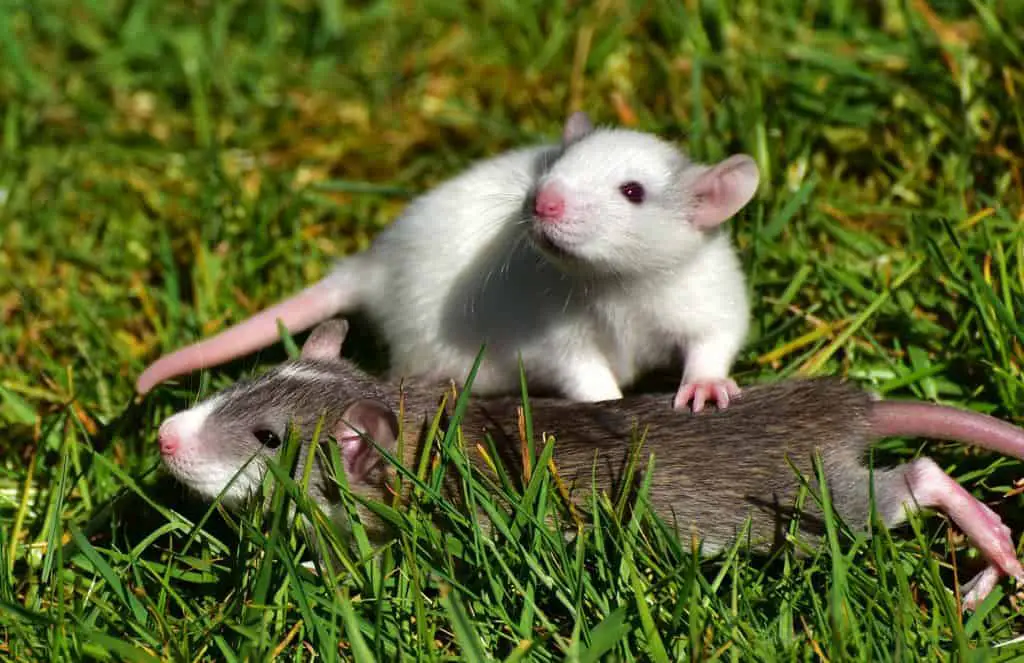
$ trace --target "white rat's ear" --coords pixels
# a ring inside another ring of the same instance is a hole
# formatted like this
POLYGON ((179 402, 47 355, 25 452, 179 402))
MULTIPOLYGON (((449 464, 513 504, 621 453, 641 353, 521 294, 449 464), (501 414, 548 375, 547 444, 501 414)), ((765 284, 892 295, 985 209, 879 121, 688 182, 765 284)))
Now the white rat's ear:
POLYGON ((563 144, 568 144, 577 140, 583 137, 594 129, 588 115, 582 111, 575 112, 567 119, 563 128, 562 139, 563 144))
POLYGON ((337 442, 347 478, 351 481, 366 483, 376 468, 383 462, 383 458, 373 443, 390 451, 397 447, 398 427, 397 418, 391 408, 381 401, 372 399, 361 399, 349 406, 338 423, 334 435, 337 442))
POLYGON ((692 223, 699 228, 709 228, 720 224, 733 216, 749 203, 756 192, 759 184, 759 171, 752 157, 744 154, 731 156, 705 170, 694 181, 690 187, 694 200, 692 223))
POLYGON ((347 334, 349 326, 346 320, 338 318, 323 322, 316 326, 303 345, 301 351, 301 358, 309 360, 338 360, 340 356, 342 345, 347 334))

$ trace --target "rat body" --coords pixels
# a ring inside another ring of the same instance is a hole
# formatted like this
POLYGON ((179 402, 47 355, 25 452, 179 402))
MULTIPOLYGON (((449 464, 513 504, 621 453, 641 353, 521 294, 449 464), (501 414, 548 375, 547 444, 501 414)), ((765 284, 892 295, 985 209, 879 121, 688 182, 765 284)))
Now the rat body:
MULTIPOLYGON (((997 515, 962 488, 926 457, 892 468, 869 471, 864 457, 873 440, 888 436, 924 436, 968 442, 1024 459, 1024 431, 989 416, 932 404, 878 401, 853 385, 834 379, 815 379, 751 387, 727 409, 696 418, 664 406, 664 395, 640 395, 603 403, 582 403, 556 399, 530 399, 534 431, 555 436, 554 462, 562 481, 573 488, 571 497, 585 510, 592 478, 603 492, 619 487, 633 431, 646 432, 644 453, 653 452, 655 463, 649 496, 655 511, 685 535, 693 532, 703 539, 704 552, 714 552, 729 544, 750 517, 752 545, 763 550, 777 544, 787 531, 801 483, 792 466, 816 486, 812 457, 819 453, 835 510, 852 528, 868 524, 871 489, 880 515, 889 528, 904 522, 907 510, 930 506, 946 512, 980 550, 989 564, 966 588, 965 605, 972 606, 984 598, 1003 575, 1024 579, 1010 534, 997 515)), ((209 500, 224 491, 226 506, 241 504, 259 485, 266 467, 258 461, 275 453, 290 422, 304 438, 302 457, 312 452, 309 440, 322 416, 325 435, 335 437, 351 488, 377 501, 386 499, 387 464, 364 435, 395 454, 400 429, 405 436, 403 463, 410 468, 425 443, 423 432, 436 413, 445 386, 420 382, 400 384, 373 378, 338 356, 348 325, 336 319, 319 325, 305 342, 300 360, 289 361, 254 380, 242 382, 167 420, 160 426, 160 444, 165 464, 179 480, 209 500), (396 412, 406 416, 400 427, 396 412)), ((470 459, 487 475, 490 471, 473 447, 490 435, 502 460, 514 475, 520 470, 517 398, 472 399, 461 424, 470 459)), ((346 517, 330 493, 331 481, 316 462, 310 488, 313 497, 344 528, 346 517)), ((820 534, 820 512, 809 498, 800 517, 801 530, 812 537, 820 534)), ((371 534, 387 537, 386 525, 365 509, 360 518, 371 534)))
POLYGON ((460 380, 468 374, 483 343, 488 351, 472 388, 481 396, 516 392, 521 358, 534 386, 580 402, 614 399, 642 373, 681 358, 686 369, 674 404, 700 410, 708 399, 724 408, 739 389, 728 373, 749 329, 749 308, 741 265, 721 224, 745 206, 756 192, 760 175, 751 157, 738 154, 712 166, 694 163, 668 143, 652 135, 628 129, 594 129, 585 115, 578 112, 566 122, 561 143, 514 150, 480 162, 420 197, 363 252, 344 259, 319 283, 215 336, 158 359, 137 379, 137 390, 144 393, 163 380, 230 360, 276 342, 278 318, 294 334, 338 313, 362 310, 387 340, 392 375, 460 380))

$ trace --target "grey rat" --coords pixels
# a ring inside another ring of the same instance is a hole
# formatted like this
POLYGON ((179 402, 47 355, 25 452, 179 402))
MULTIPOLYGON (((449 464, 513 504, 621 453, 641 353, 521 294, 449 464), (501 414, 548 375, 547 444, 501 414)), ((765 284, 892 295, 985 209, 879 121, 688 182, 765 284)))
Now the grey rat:
POLYGON ((756 192, 760 176, 752 157, 737 154, 711 166, 693 162, 667 141, 641 131, 593 127, 585 114, 577 112, 566 121, 561 142, 513 150, 480 162, 418 198, 365 251, 341 260, 324 279, 286 300, 214 336, 160 358, 141 374, 135 386, 143 394, 163 380, 224 362, 273 343, 278 339, 277 319, 294 334, 336 314, 362 310, 388 343, 391 375, 460 380, 468 374, 483 343, 489 348, 473 387, 480 396, 515 392, 518 387, 520 354, 535 386, 577 401, 616 399, 642 373, 682 358, 685 368, 675 404, 700 411, 708 399, 723 407, 740 391, 729 372, 749 328, 749 307, 741 264, 721 224, 745 206, 756 192))
MULTIPOLYGON (((921 436, 967 442, 1018 458, 1024 458, 1024 431, 987 415, 921 402, 880 401, 849 382, 830 378, 786 381, 749 387, 729 408, 695 417, 665 406, 671 394, 636 395, 601 403, 585 403, 549 398, 530 399, 534 432, 555 436, 554 465, 583 510, 593 475, 600 491, 617 487, 633 431, 646 431, 644 452, 654 453, 655 464, 649 494, 655 511, 685 534, 693 532, 702 538, 704 551, 712 553, 729 544, 750 516, 752 544, 759 549, 771 548, 787 530, 800 482, 793 466, 813 482, 812 456, 818 452, 836 510, 852 528, 868 524, 871 481, 865 455, 873 440, 889 436, 921 436)), ((405 437, 403 464, 411 468, 425 441, 422 434, 449 386, 418 381, 381 381, 339 356, 348 323, 335 319, 320 324, 305 342, 299 359, 287 361, 259 377, 239 383, 163 421, 158 433, 164 464, 177 479, 209 500, 222 493, 226 507, 242 505, 263 478, 265 459, 275 455, 290 425, 303 438, 302 459, 313 451, 309 439, 322 417, 324 439, 336 439, 350 486, 360 495, 379 500, 388 496, 384 481, 392 469, 366 437, 395 454, 399 429, 405 437), (397 412, 406 416, 400 427, 397 412)), ((966 586, 965 606, 974 606, 988 594, 1003 575, 1024 579, 1009 531, 996 514, 951 479, 931 459, 924 457, 893 468, 873 470, 875 506, 888 528, 905 521, 905 510, 931 506, 947 513, 981 552, 989 565, 966 586)), ((489 433, 502 460, 514 472, 521 470, 518 418, 519 398, 472 398, 461 425, 469 456, 480 471, 491 473, 474 448, 489 433)), ((343 529, 348 521, 329 489, 333 484, 317 461, 310 484, 311 495, 343 529)), ((809 499, 799 524, 807 536, 819 534, 820 514, 809 499)), ((360 518, 375 537, 387 537, 386 525, 365 508, 360 518)))

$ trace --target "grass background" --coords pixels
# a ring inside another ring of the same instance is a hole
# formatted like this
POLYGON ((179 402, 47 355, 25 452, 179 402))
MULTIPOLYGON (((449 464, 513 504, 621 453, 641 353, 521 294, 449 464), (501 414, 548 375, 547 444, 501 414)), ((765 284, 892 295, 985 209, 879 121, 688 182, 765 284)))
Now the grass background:
MULTIPOLYGON (((355 557, 335 583, 295 568, 297 542, 283 523, 209 513, 160 476, 154 440, 160 418, 284 353, 279 347, 135 400, 131 384, 148 360, 243 318, 322 275, 332 259, 362 248, 417 194, 490 153, 555 136, 567 113, 585 108, 595 120, 659 132, 706 161, 742 150, 755 156, 764 176, 759 197, 731 224, 750 276, 756 323, 735 372, 741 384, 799 374, 847 374, 893 397, 941 399, 1023 423, 1024 195, 1024 4, 1008 0, 748 1, 315 1, 207 2, 3 0, 0 17, 0 655, 13 660, 71 657, 190 660, 349 658, 498 659, 795 660, 1021 656, 1022 646, 985 650, 1022 629, 1015 602, 1000 591, 973 617, 961 618, 943 588, 978 563, 938 518, 909 538, 850 539, 838 533, 808 558, 750 559, 741 548, 724 560, 696 563, 687 546, 644 519, 601 508, 596 534, 571 546, 506 513, 507 528, 490 540, 472 526, 455 526, 447 537, 411 519, 379 565, 355 557)), ((1015 462, 945 443, 929 448, 942 465, 1022 532, 1015 462)), ((553 507, 549 481, 519 504, 537 519, 553 507)), ((380 350, 364 329, 353 350, 367 367, 380 363, 380 350)), ((891 460, 905 460, 922 451, 918 443, 891 441, 881 446, 891 460)))

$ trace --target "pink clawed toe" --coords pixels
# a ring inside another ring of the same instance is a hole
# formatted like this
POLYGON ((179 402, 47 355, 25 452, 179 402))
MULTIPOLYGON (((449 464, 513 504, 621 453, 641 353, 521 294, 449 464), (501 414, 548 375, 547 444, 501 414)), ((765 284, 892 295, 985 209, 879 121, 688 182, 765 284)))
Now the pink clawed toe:
POLYGON ((701 412, 707 402, 713 401, 720 410, 728 407, 731 399, 736 397, 742 392, 735 381, 729 378, 721 378, 684 383, 680 388, 674 400, 674 408, 685 408, 692 400, 692 412, 697 413, 701 412))

